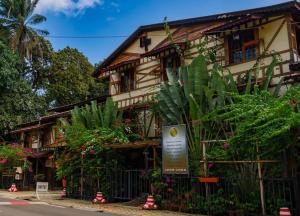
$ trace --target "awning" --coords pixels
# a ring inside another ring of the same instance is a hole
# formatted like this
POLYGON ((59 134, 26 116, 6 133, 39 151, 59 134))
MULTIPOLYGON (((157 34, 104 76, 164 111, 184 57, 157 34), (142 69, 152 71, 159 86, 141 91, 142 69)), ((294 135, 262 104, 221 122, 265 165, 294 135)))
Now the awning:
POLYGON ((43 128, 53 125, 53 123, 48 123, 44 124, 40 124, 42 125, 37 124, 32 126, 24 127, 10 132, 11 134, 15 134, 23 132, 30 131, 43 128))
POLYGON ((170 48, 174 47, 174 44, 179 45, 184 45, 189 41, 193 41, 201 38, 204 33, 211 30, 223 25, 225 23, 214 23, 212 24, 203 24, 185 27, 181 27, 176 30, 172 33, 172 41, 168 38, 165 39, 161 42, 155 47, 151 50, 143 55, 144 56, 151 56, 170 48))
POLYGON ((102 69, 101 72, 107 71, 110 70, 114 70, 121 67, 128 65, 135 64, 139 64, 140 58, 140 54, 136 53, 130 53, 126 52, 128 53, 123 53, 118 56, 108 67, 102 69))

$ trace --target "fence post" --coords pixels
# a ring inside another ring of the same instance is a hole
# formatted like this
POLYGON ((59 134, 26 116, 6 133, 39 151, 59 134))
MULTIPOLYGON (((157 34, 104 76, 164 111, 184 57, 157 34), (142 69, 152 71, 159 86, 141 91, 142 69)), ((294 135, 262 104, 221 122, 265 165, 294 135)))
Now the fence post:
POLYGON ((299 215, 300 215, 300 195, 299 197, 300 191, 300 173, 296 173, 294 180, 294 186, 295 192, 294 193, 296 205, 296 214, 299 215))
POLYGON ((83 196, 83 154, 81 154, 81 170, 80 183, 81 187, 80 188, 80 196, 82 200, 83 196))

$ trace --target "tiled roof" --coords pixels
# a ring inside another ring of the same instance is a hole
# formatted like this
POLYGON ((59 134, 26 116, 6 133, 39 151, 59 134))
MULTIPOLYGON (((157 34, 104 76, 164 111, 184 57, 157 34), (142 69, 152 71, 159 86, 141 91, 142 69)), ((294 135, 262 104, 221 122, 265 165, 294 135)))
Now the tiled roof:
POLYGON ((14 134, 24 132, 38 129, 47 127, 51 125, 53 125, 53 123, 46 123, 48 124, 44 124, 40 125, 38 124, 26 127, 21 128, 10 132, 12 134, 14 134))
POLYGON ((152 55, 172 46, 174 45, 172 44, 178 44, 176 45, 184 44, 188 41, 192 41, 201 38, 203 34, 204 33, 211 30, 221 26, 225 23, 213 23, 211 24, 203 24, 185 27, 178 28, 176 31, 172 33, 172 37, 173 41, 172 41, 168 38, 167 38, 160 43, 150 51, 144 54, 144 56, 147 56, 152 55))
POLYGON ((118 56, 106 69, 114 69, 123 65, 135 62, 138 62, 140 58, 140 54, 136 53, 130 53, 126 52, 128 53, 123 53, 118 56))

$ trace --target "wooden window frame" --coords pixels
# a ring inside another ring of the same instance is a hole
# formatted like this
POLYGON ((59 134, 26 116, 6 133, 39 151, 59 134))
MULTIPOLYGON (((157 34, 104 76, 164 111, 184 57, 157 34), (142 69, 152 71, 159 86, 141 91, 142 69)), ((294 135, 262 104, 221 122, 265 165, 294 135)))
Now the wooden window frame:
POLYGON ((119 92, 120 94, 132 91, 136 89, 136 77, 135 68, 129 68, 129 69, 121 71, 120 72, 119 90, 119 92), (124 84, 122 80, 125 75, 129 75, 129 78, 126 84, 127 86, 128 87, 124 87, 124 84), (124 76, 122 75, 123 73, 124 75, 124 76))
MULTIPOLYGON (((233 34, 227 35, 226 35, 224 39, 225 43, 224 42, 225 55, 226 57, 225 62, 227 66, 240 64, 252 61, 256 59, 257 59, 260 54, 260 49, 259 30, 257 29, 253 29, 254 38, 255 39, 247 42, 243 42, 243 44, 241 48, 242 54, 242 61, 240 62, 235 62, 231 59, 232 54, 232 50, 230 50, 229 41, 233 34), (251 46, 255 46, 255 58, 246 59, 246 48, 251 46)), ((243 33, 243 30, 239 32, 243 33)))

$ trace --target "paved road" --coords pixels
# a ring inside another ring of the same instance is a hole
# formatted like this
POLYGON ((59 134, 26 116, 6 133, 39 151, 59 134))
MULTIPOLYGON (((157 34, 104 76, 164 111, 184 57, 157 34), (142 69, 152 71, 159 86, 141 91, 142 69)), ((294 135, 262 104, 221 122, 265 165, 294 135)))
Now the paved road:
POLYGON ((18 200, 6 199, 0 198, 0 215, 3 216, 88 216, 117 216, 116 214, 112 214, 98 211, 95 209, 77 209, 58 206, 49 205, 45 203, 41 202, 30 202, 18 200))

